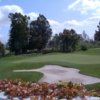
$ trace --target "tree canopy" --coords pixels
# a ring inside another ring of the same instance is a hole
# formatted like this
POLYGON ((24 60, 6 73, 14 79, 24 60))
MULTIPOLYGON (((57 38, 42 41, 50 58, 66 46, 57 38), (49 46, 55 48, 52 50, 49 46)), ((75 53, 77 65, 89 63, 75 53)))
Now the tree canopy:
POLYGON ((68 30, 70 29, 64 29, 63 32, 58 33, 60 34, 55 34, 55 36, 53 36, 53 37, 49 44, 50 46, 50 48, 51 46, 53 50, 65 52, 71 52, 76 50, 76 47, 80 38, 79 36, 74 29, 68 30))
POLYGON ((52 34, 52 29, 51 31, 50 25, 48 21, 44 15, 39 15, 37 19, 38 20, 34 20, 29 23, 29 17, 25 15, 23 15, 20 13, 11 13, 10 12, 9 17, 11 21, 10 32, 10 36, 8 44, 9 44, 10 51, 15 53, 16 54, 24 53, 28 50, 32 50, 37 49, 39 51, 45 48, 52 34))
POLYGON ((0 56, 4 56, 5 54, 5 50, 4 46, 2 42, 0 42, 0 56))
POLYGON ((29 33, 28 23, 29 17, 25 16, 27 15, 23 15, 20 13, 13 13, 15 14, 11 13, 9 15, 10 21, 11 19, 10 33, 9 43, 9 47, 12 52, 15 52, 15 54, 24 53, 26 51, 28 43, 29 33))
POLYGON ((100 41, 100 21, 98 27, 97 25, 98 30, 95 31, 94 40, 96 41, 100 41))
POLYGON ((47 20, 44 15, 39 15, 39 18, 38 16, 37 20, 32 21, 30 24, 30 34, 29 47, 32 49, 36 49, 40 51, 41 49, 42 51, 43 47, 44 49, 49 40, 52 34, 52 30, 51 30, 49 22, 47 20))
POLYGON ((68 52, 75 51, 76 50, 76 46, 79 40, 79 36, 76 34, 75 30, 71 29, 71 30, 64 29, 63 31, 64 32, 59 34, 62 45, 62 51, 64 52, 68 52))

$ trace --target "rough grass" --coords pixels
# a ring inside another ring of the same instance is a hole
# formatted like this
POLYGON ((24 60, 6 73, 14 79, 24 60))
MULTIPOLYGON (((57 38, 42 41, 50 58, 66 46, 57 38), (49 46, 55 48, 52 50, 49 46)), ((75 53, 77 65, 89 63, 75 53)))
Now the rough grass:
MULTIPOLYGON (((28 72, 20 73, 13 73, 13 70, 20 69, 28 69, 39 68, 47 64, 54 64, 61 65, 65 67, 71 67, 80 69, 80 73, 97 77, 100 77, 100 48, 94 48, 96 49, 91 49, 87 51, 82 51, 71 53, 57 53, 43 54, 45 55, 39 54, 31 54, 15 56, 14 55, 12 56, 1 58, 0 59, 0 79, 10 78, 13 79, 18 78, 22 78, 24 80, 31 80, 38 81, 43 75, 40 73, 34 72, 26 73, 28 72)), ((91 85, 95 87, 98 85, 91 85)), ((100 85, 99 82, 98 84, 100 85)))
POLYGON ((2 74, 2 77, 0 77, 2 79, 6 79, 4 78, 8 79, 12 79, 10 80, 16 79, 20 79, 26 81, 30 81, 37 82, 41 77, 42 79, 43 74, 39 72, 24 72, 26 73, 22 72, 12 72, 8 71, 8 72, 2 74))

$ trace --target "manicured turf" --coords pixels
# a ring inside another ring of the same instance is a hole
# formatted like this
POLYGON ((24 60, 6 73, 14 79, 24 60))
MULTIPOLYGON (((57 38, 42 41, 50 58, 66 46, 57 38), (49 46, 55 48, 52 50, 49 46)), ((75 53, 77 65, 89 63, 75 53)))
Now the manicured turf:
POLYGON ((45 55, 39 54, 31 54, 15 56, 14 55, 12 56, 1 58, 0 59, 0 79, 10 78, 14 79, 15 78, 21 78, 25 80, 31 80, 36 81, 42 77, 42 74, 40 73, 34 72, 28 73, 24 72, 26 73, 15 73, 11 70, 20 69, 26 69, 39 68, 47 64, 54 64, 61 65, 65 67, 71 67, 80 69, 80 73, 82 73, 93 76, 100 77, 100 48, 94 48, 96 49, 91 49, 87 51, 81 51, 73 53, 57 53, 43 54, 45 55))

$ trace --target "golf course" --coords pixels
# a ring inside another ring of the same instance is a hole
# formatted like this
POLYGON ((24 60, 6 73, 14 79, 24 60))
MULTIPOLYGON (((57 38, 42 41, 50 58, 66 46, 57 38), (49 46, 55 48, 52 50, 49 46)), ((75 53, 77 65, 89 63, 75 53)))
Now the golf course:
MULTIPOLYGON (((15 56, 16 55, 7 56, 0 58, 0 79, 21 79, 26 81, 30 81, 36 82, 40 80, 43 76, 43 73, 37 72, 13 72, 13 70, 21 70, 25 69, 27 70, 32 69, 41 68, 46 65, 59 65, 68 68, 74 68, 79 69, 81 74, 87 75, 95 77, 100 78, 100 48, 93 48, 86 51, 78 51, 71 53, 54 53, 42 54, 40 53, 26 54, 15 56)), ((100 88, 100 83, 96 83, 96 84, 87 85, 86 87, 91 88, 96 88, 96 89, 100 88)))

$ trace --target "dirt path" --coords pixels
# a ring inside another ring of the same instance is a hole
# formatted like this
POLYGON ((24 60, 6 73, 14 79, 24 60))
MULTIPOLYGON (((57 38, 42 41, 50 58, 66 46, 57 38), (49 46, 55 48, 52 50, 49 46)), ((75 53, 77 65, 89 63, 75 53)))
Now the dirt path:
POLYGON ((79 73, 80 70, 72 68, 65 68, 61 66, 55 65, 45 65, 44 67, 37 69, 23 70, 14 70, 14 72, 29 72, 36 71, 41 72, 45 75, 38 81, 41 82, 45 82, 54 83, 60 81, 71 81, 76 83, 91 84, 100 82, 100 78, 97 78, 89 76, 83 75, 79 73))

